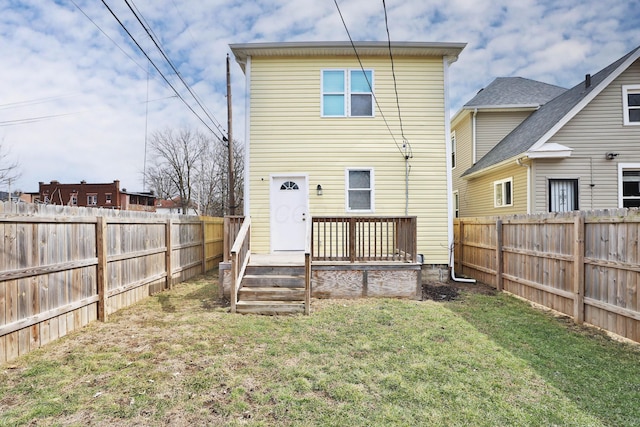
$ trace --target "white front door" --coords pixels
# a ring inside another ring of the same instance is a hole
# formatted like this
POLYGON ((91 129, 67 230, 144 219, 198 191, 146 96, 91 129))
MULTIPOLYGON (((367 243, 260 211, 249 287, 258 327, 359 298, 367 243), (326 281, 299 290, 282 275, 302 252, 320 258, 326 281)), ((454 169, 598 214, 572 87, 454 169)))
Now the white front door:
POLYGON ((271 245, 272 251, 303 251, 305 247, 306 222, 308 218, 308 185, 306 176, 278 176, 271 179, 271 245))

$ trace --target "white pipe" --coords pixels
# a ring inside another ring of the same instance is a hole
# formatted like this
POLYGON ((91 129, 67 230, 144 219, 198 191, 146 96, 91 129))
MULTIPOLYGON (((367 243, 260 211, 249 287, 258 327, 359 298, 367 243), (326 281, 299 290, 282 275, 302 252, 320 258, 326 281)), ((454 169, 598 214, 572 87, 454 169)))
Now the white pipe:
POLYGON ((477 141, 476 136, 476 118, 478 111, 477 107, 476 109, 475 107, 472 118, 472 164, 476 164, 476 145, 477 141))
POLYGON ((454 268, 455 264, 454 255, 454 246, 452 243, 450 251, 451 267, 450 272, 451 270, 451 279, 456 282, 469 283, 476 283, 476 280, 471 278, 462 278, 456 277, 454 268))

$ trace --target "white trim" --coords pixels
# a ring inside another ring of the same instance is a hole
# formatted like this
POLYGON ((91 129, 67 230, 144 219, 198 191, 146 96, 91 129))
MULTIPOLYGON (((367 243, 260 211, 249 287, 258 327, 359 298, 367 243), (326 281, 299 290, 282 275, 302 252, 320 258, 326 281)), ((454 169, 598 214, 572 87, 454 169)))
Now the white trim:
POLYGON ((345 212, 350 213, 375 213, 375 176, 373 167, 346 167, 345 170, 345 195, 344 193, 345 201, 345 212), (349 192, 350 188, 349 183, 349 171, 369 171, 370 175, 370 209, 354 210, 349 208, 349 192))
POLYGON ((628 169, 633 169, 640 170, 640 163, 619 163, 618 166, 618 207, 623 209, 623 170, 628 169))
POLYGON ((476 108, 473 112, 472 119, 472 163, 474 166, 477 161, 477 137, 476 133, 477 129, 477 115, 478 111, 476 108))
POLYGON ((460 205, 459 190, 455 190, 452 192, 453 200, 453 218, 458 218, 461 216, 459 215, 460 209, 460 205), (458 205, 456 210, 456 202, 457 200, 457 205, 458 205), (456 217, 456 212, 457 210, 458 215, 456 217))
POLYGON ((245 64, 245 127, 244 168, 244 184, 243 205, 244 217, 250 217, 250 171, 251 167, 250 158, 250 151, 251 135, 250 130, 251 110, 250 106, 251 92, 251 56, 247 56, 245 64))
POLYGON ((494 198, 493 196, 494 204, 494 208, 498 208, 509 207, 513 206, 514 197, 513 196, 513 177, 509 177, 504 179, 493 181, 492 186, 493 184, 493 188, 494 198), (504 203, 506 192, 506 183, 510 183, 510 203, 504 203), (498 186, 501 186, 502 196, 501 204, 497 204, 497 192, 496 190, 498 186))
MULTIPOLYGON (((625 126, 640 126, 640 121, 636 121, 632 122, 629 119, 629 114, 628 95, 630 91, 633 94, 640 94, 640 85, 623 85, 622 88, 623 113, 623 122, 625 126)), ((640 109, 640 107, 637 108, 640 109)))
MULTIPOLYGON (((453 256, 450 256, 454 243, 454 233, 453 226, 454 210, 452 193, 453 187, 453 174, 451 162, 451 146, 450 148, 451 122, 445 117, 444 123, 445 131, 445 151, 446 173, 447 214, 447 251, 449 268, 453 268, 453 256)), ((449 97, 448 93, 449 79, 449 68, 452 63, 451 58, 443 57, 443 79, 444 101, 444 111, 449 111, 449 97)))
POLYGON ((536 142, 529 150, 534 151, 545 143, 569 122, 577 114, 618 77, 640 57, 640 49, 635 51, 635 52, 604 80, 599 84, 586 96, 576 105, 559 121, 536 142))
POLYGON ((530 150, 524 154, 531 159, 540 158, 563 158, 570 157, 572 153, 573 149, 564 145, 556 143, 551 143, 547 142, 535 150, 530 150))

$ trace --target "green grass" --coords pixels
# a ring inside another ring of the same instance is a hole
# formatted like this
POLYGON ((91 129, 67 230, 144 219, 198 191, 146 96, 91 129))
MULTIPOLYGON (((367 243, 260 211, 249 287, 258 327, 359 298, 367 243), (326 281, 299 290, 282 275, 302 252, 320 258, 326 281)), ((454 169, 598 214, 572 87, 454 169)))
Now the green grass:
POLYGON ((109 323, 96 323, 0 368, 0 425, 159 425, 370 426, 374 425, 521 426, 640 426, 640 351, 637 346, 615 342, 604 335, 530 308, 527 304, 506 295, 463 294, 463 300, 446 303, 406 301, 385 299, 314 301, 312 316, 275 317, 232 315, 216 301, 217 285, 212 276, 180 285, 110 317, 109 323))

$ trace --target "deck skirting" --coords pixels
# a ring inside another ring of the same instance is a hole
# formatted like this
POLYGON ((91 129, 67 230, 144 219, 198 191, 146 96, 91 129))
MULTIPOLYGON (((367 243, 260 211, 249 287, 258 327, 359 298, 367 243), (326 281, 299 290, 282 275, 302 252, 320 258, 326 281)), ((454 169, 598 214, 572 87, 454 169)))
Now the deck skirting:
MULTIPOLYGON (((311 288, 313 298, 349 298, 384 297, 414 299, 419 300, 422 295, 422 270, 420 264, 394 262, 348 263, 314 262, 312 266, 311 288)), ((219 264, 220 289, 222 293, 221 297, 228 297, 230 286, 230 263, 223 263, 219 264)))

